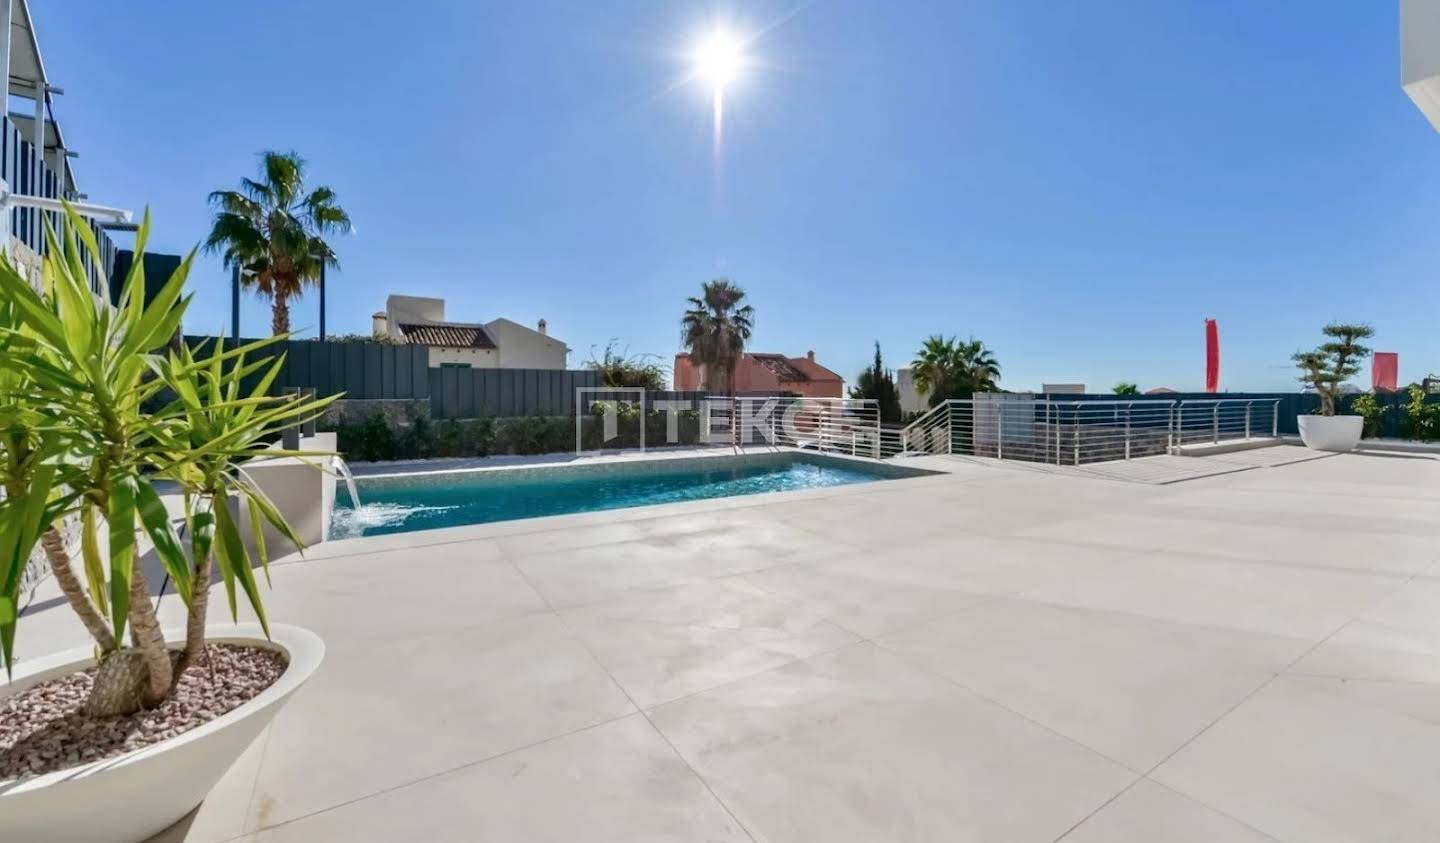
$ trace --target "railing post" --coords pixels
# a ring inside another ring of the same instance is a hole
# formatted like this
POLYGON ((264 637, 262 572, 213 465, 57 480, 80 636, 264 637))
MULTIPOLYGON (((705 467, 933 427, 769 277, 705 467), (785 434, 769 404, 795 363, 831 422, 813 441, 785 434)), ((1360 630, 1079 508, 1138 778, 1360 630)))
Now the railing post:
POLYGON ((1245 439, 1248 440, 1251 438, 1251 432, 1252 414, 1253 402, 1247 402, 1246 410, 1245 431, 1245 439))
POLYGON ((1126 409, 1125 430, 1125 460, 1131 459, 1131 446, 1132 416, 1133 404, 1129 404, 1126 409))
POLYGON ((1056 465, 1060 464, 1060 406, 1056 405, 1056 402, 1051 401, 1050 405, 1056 409, 1056 421, 1054 421, 1054 428, 1056 428, 1056 465))
POLYGON ((1272 408, 1272 438, 1278 438, 1278 408, 1280 404, 1280 400, 1276 400, 1272 408))
POLYGON ((1212 443, 1219 443, 1219 403, 1212 404, 1212 443))
MULTIPOLYGON (((996 422, 997 442, 997 459, 1003 459, 1003 412, 997 405, 997 418, 996 422)), ((1001 402, 992 402, 998 405, 1001 402)))
POLYGON ((1079 403, 1072 404, 1072 413, 1073 465, 1078 466, 1080 463, 1080 436, 1079 432, 1080 424, 1079 403))

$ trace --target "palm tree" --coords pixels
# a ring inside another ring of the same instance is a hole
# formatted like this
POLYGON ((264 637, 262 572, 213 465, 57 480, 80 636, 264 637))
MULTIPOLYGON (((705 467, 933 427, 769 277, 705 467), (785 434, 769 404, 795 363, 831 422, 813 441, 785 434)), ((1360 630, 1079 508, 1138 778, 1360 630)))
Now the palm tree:
POLYGON ((735 373, 753 329, 753 307, 743 303, 745 296, 743 289, 725 279, 717 279, 703 283, 701 296, 688 298, 689 308, 682 318, 682 344, 690 353, 696 364, 702 367, 704 387, 708 390, 723 390, 733 397, 735 393, 735 373))
POLYGON ((205 248, 208 252, 222 252, 226 268, 238 268, 245 283, 272 301, 272 333, 279 335, 290 331, 289 300, 301 295, 305 286, 319 281, 324 267, 338 268, 338 259, 323 235, 348 233, 351 229, 350 217, 337 205, 335 192, 325 185, 305 193, 305 161, 293 152, 267 151, 261 154, 260 181, 242 178, 239 191, 213 191, 208 199, 216 211, 205 248))
POLYGON ((1001 372, 999 364, 993 353, 985 347, 983 343, 971 337, 968 342, 960 343, 956 347, 957 365, 964 383, 972 391, 991 392, 996 391, 1001 372))
POLYGON ((925 340, 911 364, 912 376, 917 390, 928 395, 928 402, 932 407, 938 404, 950 391, 955 378, 954 365, 954 340, 938 335, 932 335, 925 340))
POLYGON ((1138 385, 1132 382, 1120 382, 1113 387, 1113 393, 1117 395, 1123 395, 1127 396, 1141 394, 1138 385))
POLYGON ((932 407, 949 398, 966 398, 975 392, 990 392, 996 390, 1001 371, 998 361, 982 342, 973 338, 964 342, 938 335, 932 335, 925 340, 911 365, 913 378, 918 390, 928 394, 928 403, 932 407))

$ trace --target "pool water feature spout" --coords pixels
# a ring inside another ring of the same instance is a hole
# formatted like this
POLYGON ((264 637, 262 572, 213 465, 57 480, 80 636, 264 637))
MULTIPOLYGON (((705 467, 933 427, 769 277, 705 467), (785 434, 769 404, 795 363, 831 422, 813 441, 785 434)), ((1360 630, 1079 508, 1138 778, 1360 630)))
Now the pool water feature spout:
POLYGON ((361 504, 353 474, 344 460, 338 454, 333 457, 333 467, 336 473, 343 478, 353 507, 358 510, 361 504))

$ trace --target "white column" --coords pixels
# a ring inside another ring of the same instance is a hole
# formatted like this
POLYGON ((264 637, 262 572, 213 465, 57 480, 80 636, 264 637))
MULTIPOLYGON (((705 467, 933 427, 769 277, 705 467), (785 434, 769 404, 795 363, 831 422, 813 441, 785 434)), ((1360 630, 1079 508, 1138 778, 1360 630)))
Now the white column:
MULTIPOLYGON (((13 18, 13 0, 0 0, 0 68, 4 69, 0 76, 0 114, 8 114, 9 78, 9 71, 11 60, 11 37, 13 18)), ((0 243, 0 251, 8 255, 12 233, 10 225, 10 215, 7 210, 0 208, 0 217, 4 218, 0 224, 3 228, 3 243, 0 243)), ((15 174, 6 172, 3 177, 8 181, 13 180, 15 174)), ((7 188, 13 190, 14 184, 8 184, 7 188)))
MULTIPOLYGON (((31 195, 44 196, 41 181, 41 175, 44 170, 46 81, 41 73, 35 81, 35 116, 31 142, 34 152, 34 158, 31 168, 31 195)), ((43 220, 45 215, 37 209, 31 212, 32 235, 35 237, 36 253, 42 256, 45 252, 45 244, 43 220)))

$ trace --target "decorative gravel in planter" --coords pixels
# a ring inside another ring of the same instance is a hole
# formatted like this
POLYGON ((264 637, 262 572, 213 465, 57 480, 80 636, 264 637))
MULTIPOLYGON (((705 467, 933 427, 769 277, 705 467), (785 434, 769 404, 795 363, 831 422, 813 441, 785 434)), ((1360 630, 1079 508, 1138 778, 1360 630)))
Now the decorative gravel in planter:
POLYGON ((192 667, 182 674, 173 693, 157 707, 125 716, 94 719, 80 713, 93 681, 94 669, 47 681, 0 701, 0 781, 34 776, 120 755, 171 738, 221 716, 261 693, 278 679, 287 666, 283 654, 272 650, 225 644, 211 644, 207 645, 208 663, 192 667))

